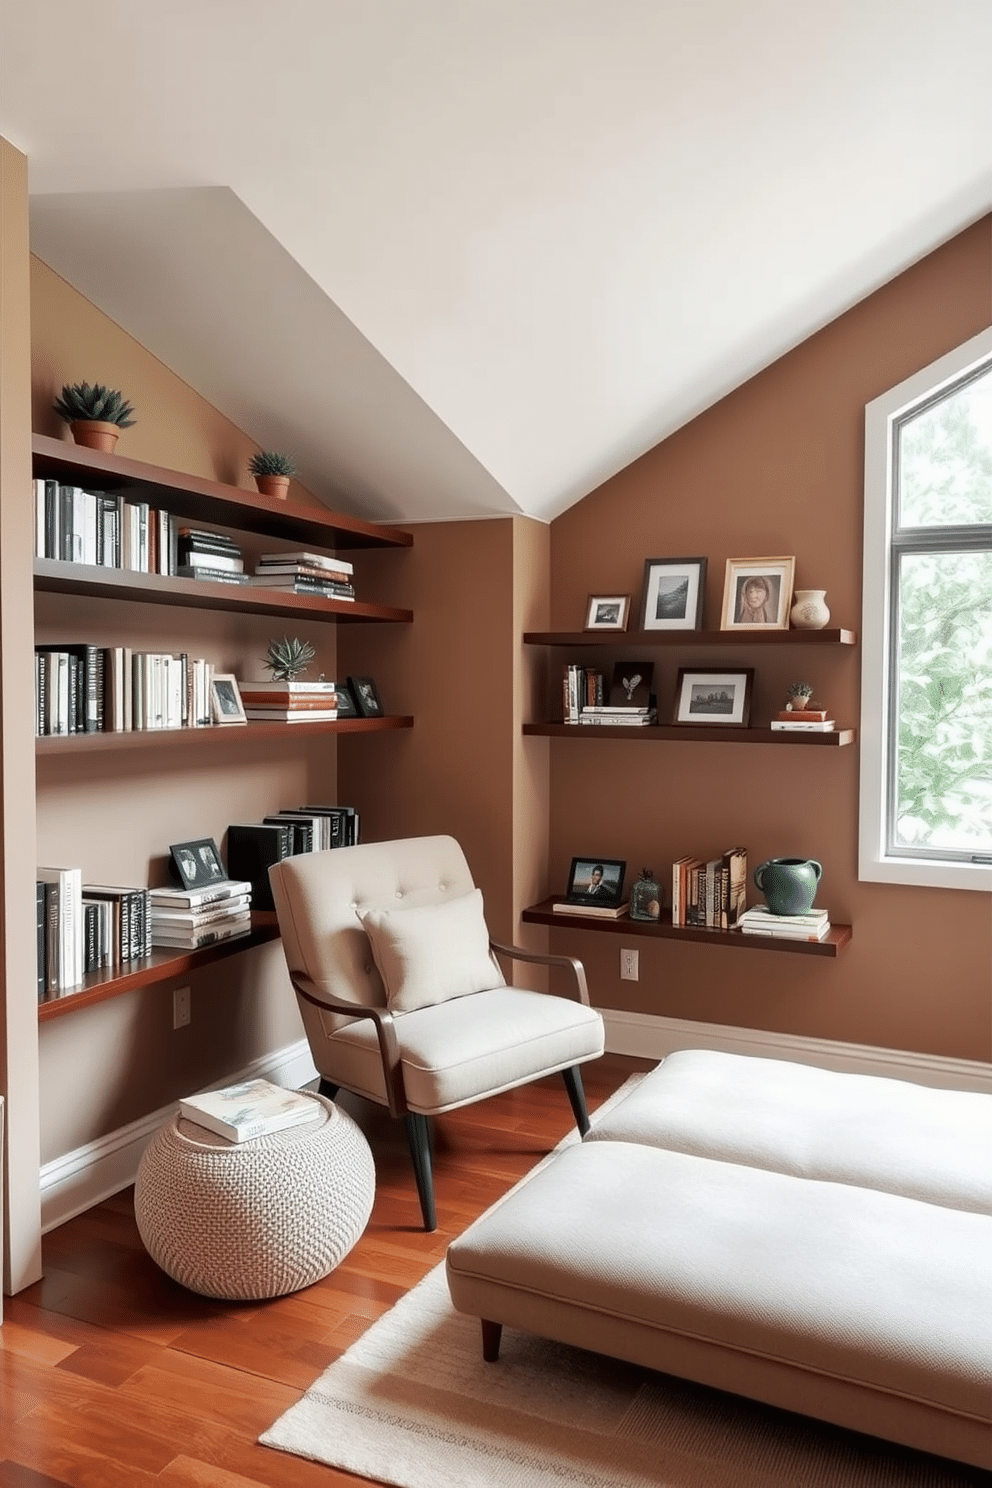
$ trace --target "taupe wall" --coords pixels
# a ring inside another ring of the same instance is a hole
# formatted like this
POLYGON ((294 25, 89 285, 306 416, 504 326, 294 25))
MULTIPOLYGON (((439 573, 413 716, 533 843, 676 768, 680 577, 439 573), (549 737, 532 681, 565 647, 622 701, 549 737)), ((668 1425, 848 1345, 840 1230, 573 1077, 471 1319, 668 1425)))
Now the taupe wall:
MULTIPOLYGON (((992 903, 988 894, 891 887, 857 881, 858 750, 567 740, 552 742, 551 888, 561 887, 572 854, 610 854, 666 872, 674 858, 690 852, 706 858, 738 842, 746 844, 752 867, 771 855, 813 855, 825 865, 819 902, 854 929, 853 945, 838 961, 640 941, 639 983, 619 982, 617 939, 555 931, 554 944, 573 947, 586 960, 595 999, 602 1006, 982 1060, 992 1057, 992 903)), ((640 592, 645 558, 705 554, 710 562, 704 626, 718 629, 726 558, 795 554, 797 587, 825 587, 833 623, 860 630, 864 404, 992 322, 992 231, 987 217, 800 346, 560 517, 552 528, 552 619, 557 629, 579 629, 588 593, 640 592)), ((858 724, 859 651, 802 649, 777 656, 766 648, 714 650, 657 651, 660 708, 671 709, 678 665, 753 665, 756 670, 753 717, 760 722, 782 705, 785 683, 806 674, 840 722, 858 724)))

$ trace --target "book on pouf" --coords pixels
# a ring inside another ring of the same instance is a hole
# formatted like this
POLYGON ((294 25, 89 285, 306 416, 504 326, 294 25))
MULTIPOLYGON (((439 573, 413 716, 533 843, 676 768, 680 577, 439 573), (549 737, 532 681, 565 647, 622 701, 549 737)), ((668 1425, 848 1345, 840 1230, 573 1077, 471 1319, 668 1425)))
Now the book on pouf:
POLYGON ((179 1100, 179 1107, 181 1116, 235 1143, 244 1141, 316 1120, 322 1109, 319 1101, 305 1093, 283 1088, 263 1079, 255 1079, 212 1091, 208 1091, 179 1100))

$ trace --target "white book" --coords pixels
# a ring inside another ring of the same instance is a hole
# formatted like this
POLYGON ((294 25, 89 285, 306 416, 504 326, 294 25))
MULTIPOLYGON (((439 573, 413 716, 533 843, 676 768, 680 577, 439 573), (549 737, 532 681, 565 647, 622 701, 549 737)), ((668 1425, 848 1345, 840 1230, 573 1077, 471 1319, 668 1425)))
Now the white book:
POLYGON ((235 917, 240 917, 250 912, 250 893, 196 907, 166 907, 151 900, 151 917, 153 928, 160 928, 167 931, 171 927, 177 931, 213 928, 235 917))
POLYGON ((179 1107, 182 1116, 233 1142, 239 1142, 317 1120, 322 1115, 323 1107, 315 1097, 302 1092, 282 1088, 262 1079, 255 1079, 214 1091, 208 1091, 180 1100, 179 1107))
POLYGON ((185 950, 204 948, 250 932, 251 928, 250 913, 246 912, 230 919, 201 928, 175 927, 164 928, 156 924, 152 929, 152 944, 161 947, 185 950))
POLYGON ((230 899, 250 896, 252 886, 250 881, 229 879, 217 882, 199 889, 188 889, 181 887, 165 886, 150 889, 151 907, 192 908, 230 899))
POLYGON ((553 903, 552 908, 554 913, 568 914, 606 918, 620 918, 627 915, 629 908, 629 900, 616 907, 597 905, 593 903, 583 904, 562 901, 553 903))
POLYGON ((831 927, 828 921, 818 927, 781 926, 777 928, 767 925, 749 925, 741 924, 739 927, 745 935, 759 935, 771 938, 791 939, 809 941, 822 941, 829 934, 831 927))
POLYGON ((58 960, 57 988, 62 992, 82 985, 84 972, 84 920, 82 906, 82 885, 81 868, 37 867, 36 880, 56 886, 58 894, 58 922, 56 939, 58 960))
POLYGON ((353 564, 349 561, 328 555, 319 554, 307 551, 290 551, 281 553, 264 553, 259 556, 256 572, 262 567, 303 564, 332 572, 339 572, 349 575, 353 574, 353 564))
POLYGON ((775 731, 808 731, 831 732, 836 730, 836 724, 834 720, 830 720, 806 722, 789 722, 782 720, 771 720, 770 728, 775 731))
POLYGON ((314 681, 278 679, 261 681, 243 680, 238 685, 243 696, 258 692, 305 696, 311 695, 324 696, 336 693, 336 685, 335 681, 319 680, 314 681))
POLYGON ((824 909, 812 909, 806 912, 789 915, 775 914, 765 904, 748 908, 741 917, 741 923, 765 924, 769 923, 781 925, 788 924, 807 927, 819 925, 828 919, 828 912, 824 909))

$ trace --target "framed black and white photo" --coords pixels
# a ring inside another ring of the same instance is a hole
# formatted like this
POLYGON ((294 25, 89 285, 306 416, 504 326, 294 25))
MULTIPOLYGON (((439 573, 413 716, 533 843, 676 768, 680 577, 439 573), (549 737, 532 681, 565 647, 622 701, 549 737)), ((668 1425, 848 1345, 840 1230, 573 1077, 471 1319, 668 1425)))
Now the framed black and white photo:
POLYGON ((628 624, 631 596, 629 594, 610 596, 589 595, 585 627, 585 631, 625 631, 628 624))
POLYGON ((237 681, 233 674, 215 674, 211 682, 211 713, 213 723, 217 725, 247 724, 247 721, 237 681))
POLYGON ((707 559, 703 557, 652 558, 645 561, 641 622, 641 629, 645 631, 664 630, 700 630, 702 625, 707 559))
POLYGON ((721 622, 721 630, 757 630, 788 629, 794 579, 795 557, 782 557, 727 559, 721 622))
POLYGON ((338 720, 345 718, 352 718, 360 716, 351 690, 346 683, 338 682, 336 686, 336 704, 338 720))
POLYGON ((355 677, 349 676, 347 680, 348 687, 353 697, 359 716, 371 718, 384 716, 384 709, 375 682, 370 678, 355 677))
POLYGON ((171 845, 169 849, 173 873, 186 889, 198 888, 226 880, 228 876, 222 862, 216 843, 211 839, 202 839, 171 845))
POLYGON ((621 902, 626 868, 626 861, 591 856, 572 858, 566 898, 570 903, 586 903, 616 908, 621 902))
POLYGON ((754 668, 722 671, 695 670, 684 668, 679 670, 676 691, 673 722, 677 724, 732 727, 748 727, 751 696, 754 668))

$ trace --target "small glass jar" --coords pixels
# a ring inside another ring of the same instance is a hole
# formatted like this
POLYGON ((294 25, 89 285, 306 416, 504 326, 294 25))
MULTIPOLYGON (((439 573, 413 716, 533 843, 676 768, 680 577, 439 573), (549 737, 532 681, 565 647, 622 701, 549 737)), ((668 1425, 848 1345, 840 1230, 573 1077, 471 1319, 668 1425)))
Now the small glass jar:
POLYGON ((658 922, 661 916, 662 896, 660 886, 655 879, 651 868, 643 868, 639 878, 632 886, 629 904, 629 915, 631 919, 658 922))

